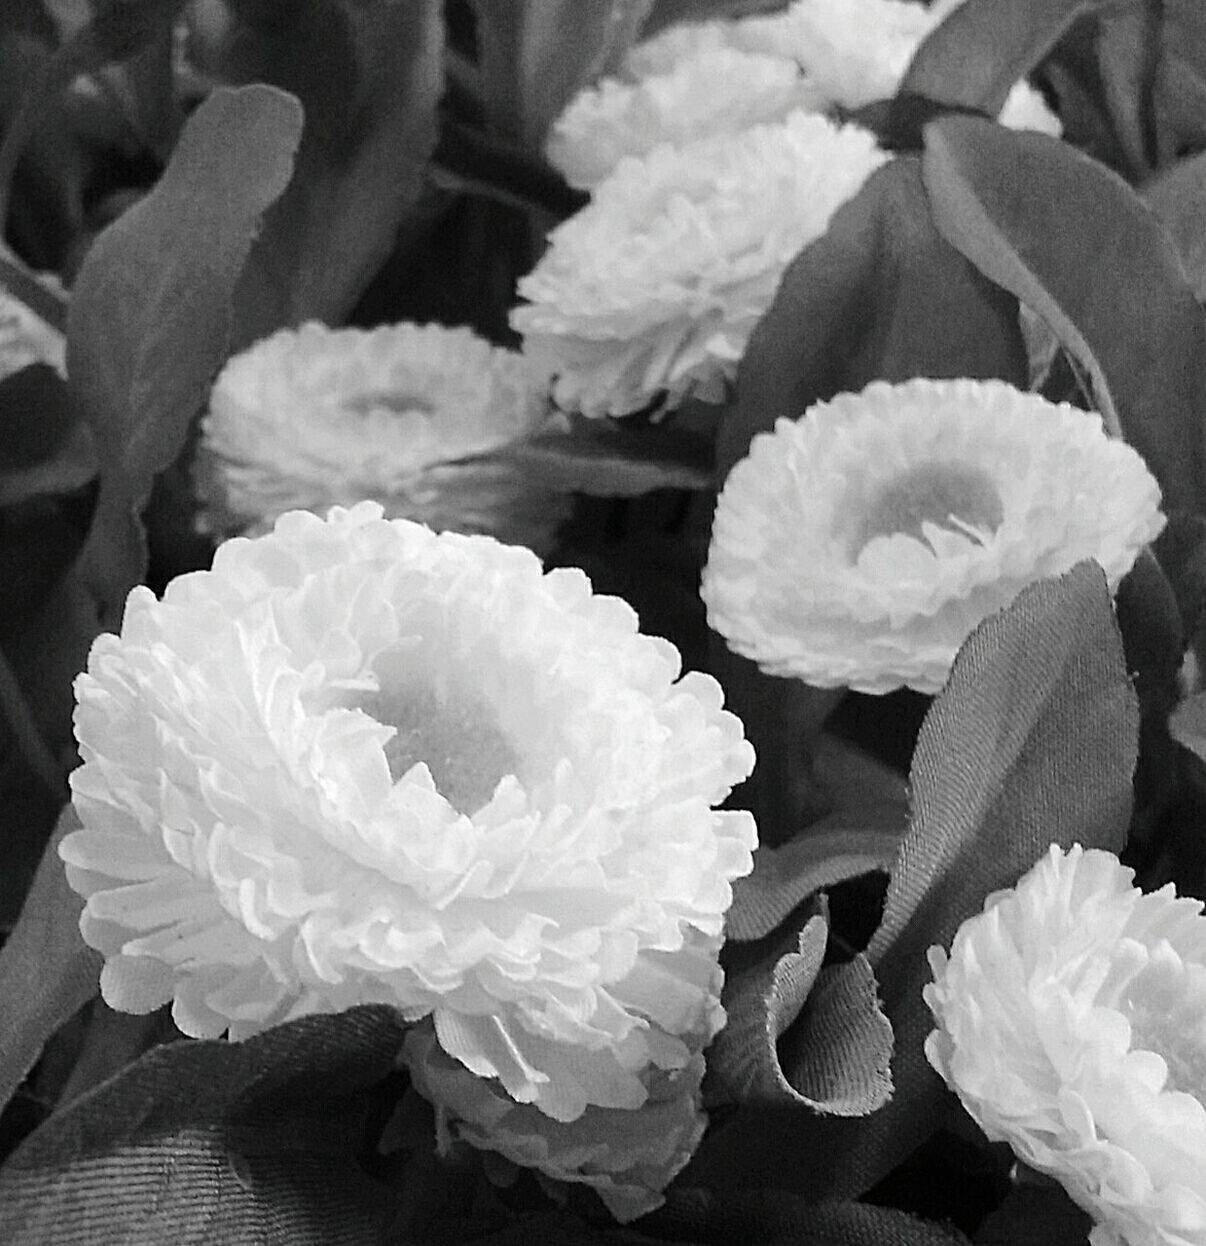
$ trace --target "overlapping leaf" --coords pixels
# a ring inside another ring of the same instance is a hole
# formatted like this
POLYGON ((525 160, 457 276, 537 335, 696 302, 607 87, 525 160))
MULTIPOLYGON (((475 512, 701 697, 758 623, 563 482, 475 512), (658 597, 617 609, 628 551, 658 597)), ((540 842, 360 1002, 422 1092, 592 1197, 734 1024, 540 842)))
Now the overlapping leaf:
POLYGON ((1042 135, 1013 132, 972 117, 949 117, 927 126, 923 174, 935 221, 942 234, 987 276, 1038 312, 1091 377, 1095 401, 1108 423, 1120 426, 1160 481, 1167 507, 1191 511, 1206 510, 1206 433, 1200 415, 1206 407, 1206 323, 1168 236, 1122 179, 1071 147, 1042 135))
POLYGON ((883 919, 868 948, 895 1036, 894 1099, 874 1115, 859 1121, 802 1121, 797 1113, 742 1111, 706 1140, 688 1173, 690 1180, 726 1188, 745 1182, 776 1184, 799 1181, 802 1171, 819 1198, 859 1194, 885 1175, 940 1124, 947 1101, 941 1082, 926 1063, 921 1046, 931 1024, 920 995, 928 974, 925 951, 933 944, 949 944, 959 924, 980 909, 988 893, 1015 883, 1053 841, 1119 851, 1125 841, 1137 744, 1138 715, 1103 574, 1091 563, 1025 590, 1008 609, 982 623, 963 645, 945 689, 935 700, 918 740, 911 777, 915 816, 894 865, 883 919))

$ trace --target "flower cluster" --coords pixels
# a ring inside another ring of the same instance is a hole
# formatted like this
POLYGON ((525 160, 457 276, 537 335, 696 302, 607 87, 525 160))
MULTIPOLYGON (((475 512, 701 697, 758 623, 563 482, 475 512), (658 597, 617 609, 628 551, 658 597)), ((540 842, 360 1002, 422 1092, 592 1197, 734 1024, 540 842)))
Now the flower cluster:
POLYGON ((543 551, 568 510, 568 499, 539 487, 504 455, 507 447, 548 427, 547 401, 534 384, 520 355, 492 346, 468 329, 405 323, 368 330, 332 329, 312 322, 296 330, 282 330, 229 360, 213 388, 194 471, 203 528, 219 536, 263 534, 284 511, 301 507, 321 514, 332 505, 349 505, 366 498, 380 502, 389 516, 414 519, 437 529, 489 534, 543 551))
POLYGON ((553 231, 545 258, 519 284, 519 294, 529 302, 512 312, 512 325, 524 335, 524 350, 539 372, 552 377, 555 402, 589 416, 632 414, 659 400, 672 406, 691 392, 704 399, 721 398, 757 322, 770 305, 783 271, 798 252, 824 232, 833 214, 886 158, 869 132, 853 126, 838 126, 818 114, 796 109, 784 121, 702 139, 679 148, 659 145, 643 159, 627 159, 597 188, 590 204, 553 231))
POLYGON ((1206 1242, 1206 922, 1201 901, 1176 897, 1171 884, 1147 896, 1132 885, 1133 873, 1108 852, 1052 849, 1013 889, 989 896, 982 913, 961 925, 948 956, 940 947, 929 952, 934 981, 924 992, 938 1027, 927 1039, 926 1055, 991 1140, 1008 1142, 1026 1165, 1056 1178, 1096 1222, 1092 1246, 1179 1246, 1206 1242))
POLYGON ((1008 604, 1027 583, 1064 572, 1086 557, 1100 562, 1113 589, 1164 524, 1158 486, 1135 450, 1105 434, 1098 416, 990 381, 918 379, 898 385, 872 383, 860 394, 842 394, 754 438, 748 457, 734 467, 719 499, 702 591, 710 625, 769 673, 796 677, 815 685, 882 693, 903 685, 931 693, 942 687, 961 642, 983 618, 1008 604))
POLYGON ((429 1026, 426 1050, 407 1049, 419 1082, 470 1135, 502 1117, 498 1148, 557 1176, 601 1183, 620 1216, 647 1210, 699 1137, 701 1052, 723 1023, 717 957, 733 879, 749 871, 756 832, 749 814, 714 809, 752 769, 752 751, 710 676, 681 672, 674 646, 638 633, 635 612, 618 599, 593 595, 582 572, 542 569, 531 551, 383 517, 379 505, 364 503, 322 518, 290 511, 267 536, 224 542, 210 570, 176 578, 159 601, 144 587, 129 594, 121 635, 101 635, 77 684, 76 732, 83 764, 71 777, 82 827, 61 844, 71 884, 87 898, 80 930, 105 956, 101 991, 113 1008, 144 1013, 172 1000, 175 1022, 189 1035, 242 1037, 296 1016, 382 1002, 429 1026), (589 1146, 597 1111, 609 1120, 652 1102, 674 1136, 642 1141, 642 1124, 612 1133, 607 1164, 589 1146))

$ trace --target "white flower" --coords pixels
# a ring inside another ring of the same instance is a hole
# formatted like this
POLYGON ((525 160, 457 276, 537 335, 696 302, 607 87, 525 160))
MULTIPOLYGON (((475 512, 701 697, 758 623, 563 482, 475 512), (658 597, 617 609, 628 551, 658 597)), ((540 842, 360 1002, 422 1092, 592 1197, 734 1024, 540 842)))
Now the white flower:
POLYGON ((404 323, 370 330, 329 328, 313 322, 295 330, 281 330, 228 361, 214 386, 193 476, 203 507, 199 525, 220 536, 263 533, 285 511, 301 507, 323 514, 332 504, 349 505, 366 498, 381 502, 389 516, 415 519, 438 529, 484 533, 544 548, 568 510, 568 499, 539 488, 499 451, 541 430, 548 422, 546 402, 520 355, 493 347, 468 329, 404 323))
MULTIPOLYGON (((894 95, 919 45, 957 4, 942 4, 929 8, 903 0, 798 0, 781 13, 732 21, 713 21, 672 27, 631 50, 625 68, 631 75, 666 74, 670 66, 707 48, 726 47, 757 54, 782 57, 797 65, 821 109, 837 105, 851 110, 894 95)), ((999 117, 1002 123, 1013 128, 1038 130, 1058 136, 1061 124, 1044 104, 1041 95, 1023 81, 1014 86, 999 117)))
POLYGON ((0 286, 0 380, 34 363, 47 364, 65 376, 65 339, 63 334, 45 322, 22 302, 0 286))
POLYGON ((597 189, 591 203, 552 232, 549 249, 534 271, 519 282, 519 293, 530 302, 512 312, 512 325, 525 336, 524 349, 540 372, 554 377, 554 399, 560 406, 593 416, 630 414, 661 398, 673 405, 692 392, 705 399, 719 398, 743 353, 752 329, 771 303, 784 269, 802 248, 824 232, 833 213, 886 158, 868 132, 853 126, 839 127, 821 116, 796 110, 783 121, 697 141, 678 149, 661 145, 642 159, 625 159, 597 189))
POLYGON ((224 542, 210 570, 176 578, 159 601, 144 587, 131 591, 120 636, 101 635, 77 684, 76 734, 84 764, 71 776, 75 807, 84 826, 61 845, 70 883, 88 899, 80 923, 85 940, 105 954, 102 995, 116 1009, 143 1013, 171 1000, 176 1023, 189 1035, 242 1037, 296 1016, 379 1001, 430 1023, 442 1051, 482 1080, 496 1099, 532 1106, 523 1123, 576 1122, 591 1108, 633 1112, 675 1083, 698 1111, 694 1072, 698 1055, 723 1022, 716 958, 733 879, 749 871, 756 832, 749 814, 714 810, 752 769, 752 751, 711 676, 681 671, 673 645, 638 633, 635 613, 620 599, 594 595, 580 570, 543 571, 531 551, 381 517, 381 507, 369 502, 321 518, 291 511, 264 537, 224 542))
POLYGON ((717 134, 737 133, 759 123, 776 121, 798 107, 818 108, 817 98, 791 60, 722 47, 704 50, 672 66, 666 73, 652 75, 632 83, 608 77, 577 95, 555 122, 545 152, 571 185, 589 189, 601 182, 625 156, 644 156, 663 142, 677 146, 717 134))
POLYGON ((1176 897, 1171 884, 1147 896, 1131 885, 1133 874, 1110 853, 1073 847, 1066 855, 1056 845, 1014 888, 989 896, 983 912, 961 925, 948 958, 940 947, 929 953, 935 982, 923 992, 939 1028, 926 1039, 926 1055, 991 1140, 1008 1142, 1026 1164, 1059 1180, 1074 1200, 1097 1220, 1092 1246, 1204 1246, 1206 1237, 1206 925, 1200 901, 1176 897))
POLYGON ((882 693, 904 685, 932 694, 943 685, 958 648, 980 620, 1007 605, 1027 583, 1063 573, 1080 560, 1094 558, 1104 567, 1112 590, 1164 524, 1158 487, 1134 449, 1105 435, 1098 416, 990 381, 917 379, 896 386, 876 381, 859 394, 842 394, 753 438, 749 456, 734 467, 719 498, 702 590, 710 624, 735 649, 772 674, 798 677, 813 685, 882 693))

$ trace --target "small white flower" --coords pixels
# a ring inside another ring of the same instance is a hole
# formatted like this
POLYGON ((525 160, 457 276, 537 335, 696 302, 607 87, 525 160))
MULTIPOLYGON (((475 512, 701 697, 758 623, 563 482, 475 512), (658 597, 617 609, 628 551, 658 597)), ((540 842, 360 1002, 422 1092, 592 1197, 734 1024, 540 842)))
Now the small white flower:
MULTIPOLYGON (((733 879, 750 871, 756 832, 750 814, 715 809, 752 770, 753 753, 711 676, 681 672, 673 645, 638 633, 635 613, 619 599, 594 595, 580 570, 543 571, 531 551, 382 517, 373 502, 319 517, 288 512, 265 537, 225 541, 210 570, 176 578, 159 601, 144 587, 130 592, 120 636, 99 636, 77 685, 76 732, 83 764, 72 776, 73 801, 84 827, 61 844, 70 883, 88 899, 80 923, 85 940, 105 954, 101 993, 114 1009, 143 1013, 172 1000, 175 1022, 189 1035, 242 1037, 300 1015, 382 1002, 429 1023, 440 1049, 509 1112, 506 1133, 580 1121, 591 1108, 633 1113, 674 1093, 698 1122, 697 1058, 724 1021, 717 956, 733 879)), ((668 1144, 664 1167, 641 1177, 651 1197, 672 1177, 681 1152, 668 1144)), ((478 1139, 489 1121, 469 1113, 467 1136, 478 1139)), ((548 1166, 564 1177, 574 1165, 564 1155, 548 1166)), ((588 1156, 582 1179, 608 1170, 588 1156)))
MULTIPOLYGON (((894 95, 921 42, 958 4, 940 4, 930 8, 905 0, 798 0, 781 13, 732 21, 715 21, 671 27, 630 51, 625 67, 631 75, 666 74, 671 66, 708 48, 727 47, 745 52, 785 58, 797 65, 821 109, 837 105, 851 110, 894 95)), ((1061 124, 1044 104, 1041 95, 1023 81, 1013 86, 999 119, 1010 128, 1038 130, 1058 136, 1061 124)))
POLYGON ((47 364, 65 376, 65 338, 62 333, 45 322, 22 302, 0 286, 0 380, 34 363, 47 364))
POLYGON ((597 189, 591 203, 552 232, 548 253, 518 287, 527 304, 512 312, 512 325, 524 335, 524 350, 539 371, 554 378, 553 397, 560 406, 594 416, 631 414, 660 399, 673 406, 690 392, 704 399, 721 398, 758 320, 770 306, 783 271, 800 250, 824 232, 832 215, 887 158, 867 131, 798 110, 780 122, 704 139, 677 149, 661 145, 642 159, 625 159, 597 189))
POLYGON ((749 456, 734 467, 719 498, 702 590, 710 624, 736 650, 772 674, 794 676, 812 684, 881 694, 903 685, 931 693, 942 687, 960 644, 981 620, 1007 605, 1029 582, 1060 574, 1087 557, 1103 565, 1112 590, 1164 525, 1158 486, 1135 450, 1105 435, 1099 416, 991 381, 917 379, 896 386, 876 381, 859 394, 842 394, 753 438, 749 456))
POLYGON ((323 513, 332 505, 350 505, 365 498, 381 502, 388 516, 410 518, 440 529, 484 533, 543 549, 568 510, 568 499, 538 488, 498 451, 541 430, 548 422, 546 403, 520 355, 494 347, 468 329, 404 323, 370 330, 329 328, 312 323, 268 337, 230 360, 214 385, 194 472, 203 528, 220 536, 265 533, 280 514, 297 507, 323 513))
POLYGON ((1133 873, 1109 853, 1075 847, 1065 854, 1056 846, 1012 889, 990 895, 983 912, 961 925, 949 956, 937 946, 929 954, 935 982, 923 992, 939 1028, 926 1039, 926 1056, 991 1140, 1008 1142, 1028 1166, 1053 1176, 1098 1223, 1091 1236, 1092 1246, 1204 1246, 1206 1242, 1206 921, 1200 901, 1176 897, 1171 884, 1147 896, 1132 885, 1133 873))
POLYGON ((589 189, 601 182, 625 156, 642 157, 664 142, 677 146, 712 135, 737 133, 759 123, 777 121, 799 106, 817 110, 819 101, 791 60, 721 47, 703 50, 660 73, 632 82, 609 77, 578 94, 555 122, 545 153, 572 186, 589 189))

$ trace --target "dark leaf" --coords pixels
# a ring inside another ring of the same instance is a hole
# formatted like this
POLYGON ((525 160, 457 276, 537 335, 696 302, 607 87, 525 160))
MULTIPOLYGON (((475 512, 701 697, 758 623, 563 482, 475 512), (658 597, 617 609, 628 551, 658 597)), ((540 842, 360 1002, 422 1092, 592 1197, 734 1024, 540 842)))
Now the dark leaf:
POLYGON ((990 892, 1013 884, 1054 842, 1121 851, 1129 822, 1138 718, 1103 573, 1089 562, 1054 581, 1043 581, 1025 590, 1008 609, 982 622, 961 649, 946 686, 930 709, 918 740, 911 776, 915 815, 893 871, 882 923, 867 949, 895 1035, 894 1099, 862 1122, 801 1121, 785 1113, 740 1111, 707 1138, 687 1172, 688 1179, 725 1188, 744 1182, 779 1185, 804 1180, 813 1198, 857 1195, 879 1180, 940 1125, 948 1100, 941 1082, 923 1057, 923 1042, 932 1025, 920 993, 928 976, 926 949, 949 944, 959 924, 979 910, 990 892))
POLYGON ((227 39, 222 68, 229 81, 266 82, 289 91, 303 103, 306 121, 294 178, 285 194, 267 215, 238 294, 234 343, 237 349, 281 327, 312 319, 341 324, 394 247, 421 198, 426 167, 436 143, 436 107, 443 88, 443 20, 439 0, 317 0, 313 3, 271 6, 264 16, 260 4, 244 2, 232 6, 241 19, 227 39))
POLYGON ((1169 720, 1169 729, 1174 740, 1193 753, 1202 761, 1206 763, 1206 693, 1198 692, 1185 699, 1172 714, 1169 720))
POLYGON ((654 0, 510 0, 505 4, 479 0, 476 5, 485 103, 489 128, 520 143, 529 152, 540 152, 551 123, 578 90, 600 74, 614 70, 635 38, 651 8, 654 0))
POLYGON ((1140 193, 1147 206, 1171 234, 1191 285, 1199 302, 1206 302, 1206 213, 1202 210, 1206 200, 1206 153, 1199 153, 1166 168, 1142 188, 1140 193))
POLYGON ((901 381, 915 376, 1001 378, 1025 387, 1028 368, 1014 299, 987 280, 940 236, 932 224, 916 158, 901 156, 873 174, 858 195, 835 214, 826 234, 803 250, 787 270, 773 304, 756 328, 738 371, 736 407, 721 429, 716 458, 721 479, 746 452, 754 434, 771 429, 778 417, 799 418, 808 406, 842 391, 857 391, 874 379, 901 381))
POLYGON ((973 1238, 977 1246, 1042 1246, 1087 1246, 1092 1222, 1089 1216, 1071 1200, 1064 1190, 1053 1182, 1040 1184, 1026 1182, 1015 1187, 1000 1206, 988 1216, 973 1238))
POLYGON ((115 1077, 56 1113, 23 1143, 0 1172, 0 1236, 11 1246, 63 1246, 104 1241, 133 1246, 210 1246, 377 1246, 391 1217, 392 1197, 359 1167, 356 1157, 373 1088, 392 1072, 405 1027, 396 1011, 366 1006, 335 1016, 306 1017, 237 1044, 215 1041, 173 1043, 151 1051, 115 1077))
POLYGON ((1121 427, 1159 480, 1168 507, 1196 511, 1206 508, 1206 449, 1201 412, 1206 409, 1206 324, 1168 236, 1126 184, 1104 167, 1065 144, 1041 135, 1015 132, 965 117, 941 119, 927 127, 923 173, 938 229, 986 275, 1038 312, 1092 379, 1095 400, 1109 427, 1121 427))
POLYGON ((955 1246, 968 1240, 955 1230, 917 1218, 897 1209, 847 1201, 814 1202, 804 1191, 808 1175, 801 1171, 798 1189, 790 1193, 746 1187, 718 1192, 679 1183, 669 1189, 666 1205, 638 1222, 642 1230, 702 1246, 730 1246, 734 1243, 756 1243, 760 1246, 955 1246))
POLYGON ((993 0, 963 0, 920 45, 899 85, 900 96, 918 96, 945 105, 977 110, 991 117, 997 116, 1015 82, 1031 73, 1079 16, 1101 7, 1106 0, 1013 0, 1005 5, 993 0))
POLYGON ((77 417, 65 383, 50 365, 33 364, 0 380, 0 506, 11 505, 41 494, 67 493, 82 487, 97 473, 97 459, 90 427, 77 417))
POLYGON ((45 851, 17 923, 0 952, 0 1000, 4 1001, 4 1022, 0 1029, 0 1108, 5 1106, 39 1057, 47 1040, 97 993, 101 956, 83 943, 77 923, 84 903, 69 886, 57 848, 63 837, 80 826, 71 806, 65 806, 57 828, 45 851))
POLYGON ((908 813, 896 805, 849 809, 828 816, 777 848, 763 844, 755 850, 753 872, 733 882, 733 901, 726 918, 726 938, 743 941, 760 939, 771 933, 801 902, 820 890, 865 873, 889 870, 904 832, 908 813))
POLYGON ((1199 627, 1206 605, 1206 521, 1203 517, 1174 511, 1168 517, 1168 524, 1151 547, 1174 592, 1186 638, 1192 638, 1199 627))
POLYGON ((302 121, 296 100, 269 87, 215 91, 189 120, 169 166, 155 189, 101 234, 90 251, 74 288, 69 318, 67 357, 70 383, 77 404, 91 421, 102 456, 102 488, 98 514, 84 552, 85 576, 107 626, 115 626, 126 591, 143 577, 146 545, 136 517, 149 496, 155 475, 173 462, 228 350, 231 298, 261 216, 287 185, 302 121))
POLYGON ((584 428, 599 421, 581 421, 570 432, 546 434, 516 445, 507 452, 539 485, 563 492, 578 492, 601 497, 633 497, 659 489, 705 490, 714 486, 712 442, 699 435, 670 428, 584 428))

